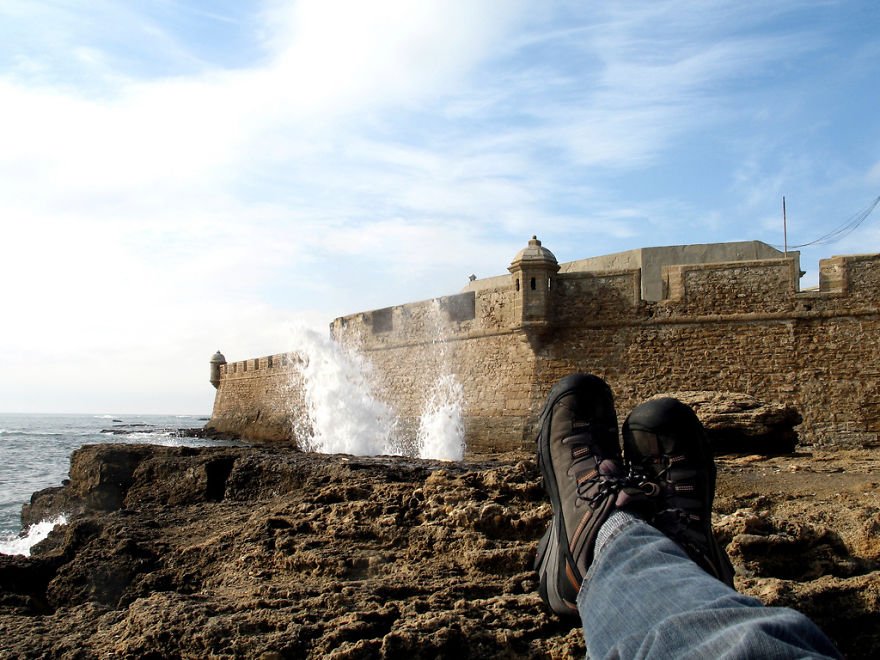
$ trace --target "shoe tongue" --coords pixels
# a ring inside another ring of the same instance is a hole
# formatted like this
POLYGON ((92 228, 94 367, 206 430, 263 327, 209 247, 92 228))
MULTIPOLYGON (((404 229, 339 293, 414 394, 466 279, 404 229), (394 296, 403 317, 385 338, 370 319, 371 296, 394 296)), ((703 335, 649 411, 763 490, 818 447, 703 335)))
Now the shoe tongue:
POLYGON ((660 451, 664 454, 669 455, 679 453, 681 452, 681 441, 670 435, 661 433, 656 436, 656 442, 658 443, 660 451))
POLYGON ((631 434, 640 454, 645 457, 656 457, 664 454, 668 454, 671 448, 670 443, 670 438, 652 431, 635 430, 631 434))

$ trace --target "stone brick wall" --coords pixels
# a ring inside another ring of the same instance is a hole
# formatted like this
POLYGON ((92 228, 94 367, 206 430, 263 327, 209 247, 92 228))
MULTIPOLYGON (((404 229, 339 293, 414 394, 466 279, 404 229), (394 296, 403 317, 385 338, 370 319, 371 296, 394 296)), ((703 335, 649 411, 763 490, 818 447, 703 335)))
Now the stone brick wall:
MULTIPOLYGON (((542 403, 553 382, 572 371, 590 371, 606 378, 615 392, 621 417, 634 405, 653 394, 678 390, 727 390, 745 392, 758 398, 795 404, 805 419, 799 430, 803 441, 836 445, 877 443, 880 423, 880 255, 836 257, 820 262, 820 291, 797 292, 798 266, 794 258, 666 267, 663 276, 666 299, 655 303, 641 300, 639 270, 602 273, 560 272, 553 281, 546 324, 525 323, 514 314, 528 290, 515 291, 513 283, 443 298, 347 316, 334 321, 330 330, 337 340, 355 344, 373 364, 381 397, 390 402, 401 416, 403 428, 412 434, 434 378, 446 370, 457 377, 465 392, 466 437, 470 451, 494 451, 532 445, 542 403)), ((223 371, 211 425, 231 420, 252 434, 284 438, 284 412, 298 396, 292 365, 264 367, 245 373, 229 364, 223 371)))
POLYGON ((747 261, 724 264, 705 264, 667 267, 663 271, 664 287, 667 301, 679 303, 673 307, 677 315, 727 314, 789 309, 795 292, 799 275, 795 261, 787 259, 747 261))
POLYGON ((476 295, 472 292, 389 308, 390 323, 376 328, 373 311, 337 319, 331 326, 331 333, 337 341, 355 345, 372 363, 377 375, 377 396, 392 403, 400 418, 400 425, 405 435, 414 438, 419 418, 436 378, 445 373, 452 373, 463 386, 465 405, 465 432, 471 451, 497 451, 509 447, 511 437, 521 438, 530 409, 529 389, 532 381, 534 354, 528 342, 513 329, 514 298, 512 289, 489 289, 476 295))
POLYGON ((293 421, 301 418, 304 407, 301 373, 297 367, 300 358, 286 353, 224 364, 220 368, 221 382, 216 394, 211 419, 209 426, 220 432, 231 433, 250 439, 272 441, 286 441, 293 438, 293 421))

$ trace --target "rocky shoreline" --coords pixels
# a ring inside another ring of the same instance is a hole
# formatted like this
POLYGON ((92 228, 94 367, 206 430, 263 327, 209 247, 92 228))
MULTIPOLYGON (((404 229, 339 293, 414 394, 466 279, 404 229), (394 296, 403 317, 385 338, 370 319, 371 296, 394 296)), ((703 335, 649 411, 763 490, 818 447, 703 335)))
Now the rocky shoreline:
MULTIPOLYGON (((581 630, 549 614, 540 603, 530 561, 551 514, 532 455, 516 454, 451 463, 385 457, 363 458, 309 454, 278 447, 162 447, 131 445, 85 446, 72 455, 69 482, 34 494, 22 517, 27 524, 65 511, 71 520, 35 548, 31 558, 0 556, 0 653, 1 657, 130 658, 258 657, 407 658, 421 657, 584 657, 581 630)), ((850 658, 877 657, 880 644, 880 455, 871 450, 817 450, 773 457, 743 456, 720 458, 716 528, 738 570, 737 587, 767 603, 795 606, 816 620, 850 658)))

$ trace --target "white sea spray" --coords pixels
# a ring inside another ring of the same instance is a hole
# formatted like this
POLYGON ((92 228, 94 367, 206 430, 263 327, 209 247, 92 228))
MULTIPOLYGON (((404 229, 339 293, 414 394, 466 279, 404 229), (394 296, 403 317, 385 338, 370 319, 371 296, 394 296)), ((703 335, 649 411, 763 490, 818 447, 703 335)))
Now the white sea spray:
POLYGON ((462 460, 464 452, 464 426, 463 422, 464 390, 452 371, 447 339, 448 335, 448 327, 439 301, 435 299, 431 303, 426 320, 429 329, 433 334, 432 342, 434 346, 432 372, 438 374, 426 394, 419 422, 417 437, 418 457, 451 461, 462 460))
POLYGON ((464 445, 464 432, 462 412, 463 402, 463 387, 452 374, 441 374, 435 381, 421 414, 417 438, 418 449, 420 458, 456 461, 463 459, 464 445))
POLYGON ((461 460, 464 452, 463 409, 464 400, 463 389, 451 370, 442 312, 438 301, 434 301, 427 319, 428 329, 434 333, 430 362, 412 366, 436 375, 425 392, 415 442, 402 438, 397 412, 377 396, 372 363, 351 346, 342 344, 307 328, 294 328, 292 335, 292 347, 300 362, 305 413, 295 412, 292 424, 297 442, 304 450, 324 453, 346 453, 356 455, 393 455, 408 454, 428 459, 461 460))
POLYGON ((324 453, 344 453, 359 455, 400 454, 400 445, 397 436, 397 417, 391 407, 377 398, 371 380, 372 368, 368 360, 354 350, 308 329, 296 328, 293 333, 293 350, 300 356, 307 420, 293 420, 296 438, 302 449, 324 453))
POLYGON ((55 526, 67 524, 67 517, 63 513, 54 518, 41 521, 30 526, 19 535, 8 534, 0 536, 0 554, 30 556, 31 548, 46 538, 55 526))

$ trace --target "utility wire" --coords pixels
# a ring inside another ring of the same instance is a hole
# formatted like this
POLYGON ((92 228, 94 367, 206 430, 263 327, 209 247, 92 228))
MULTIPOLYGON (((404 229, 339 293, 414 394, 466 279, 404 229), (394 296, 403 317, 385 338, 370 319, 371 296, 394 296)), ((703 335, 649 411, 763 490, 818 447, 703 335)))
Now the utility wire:
MULTIPOLYGON (((817 245, 825 245, 833 243, 845 237, 857 229, 871 214, 880 202, 880 196, 877 196, 867 208, 855 214, 846 220, 843 224, 826 234, 812 241, 798 245, 787 245, 788 249, 794 249, 817 245)), ((779 245, 772 245, 772 247, 779 249, 783 247, 779 245)))

